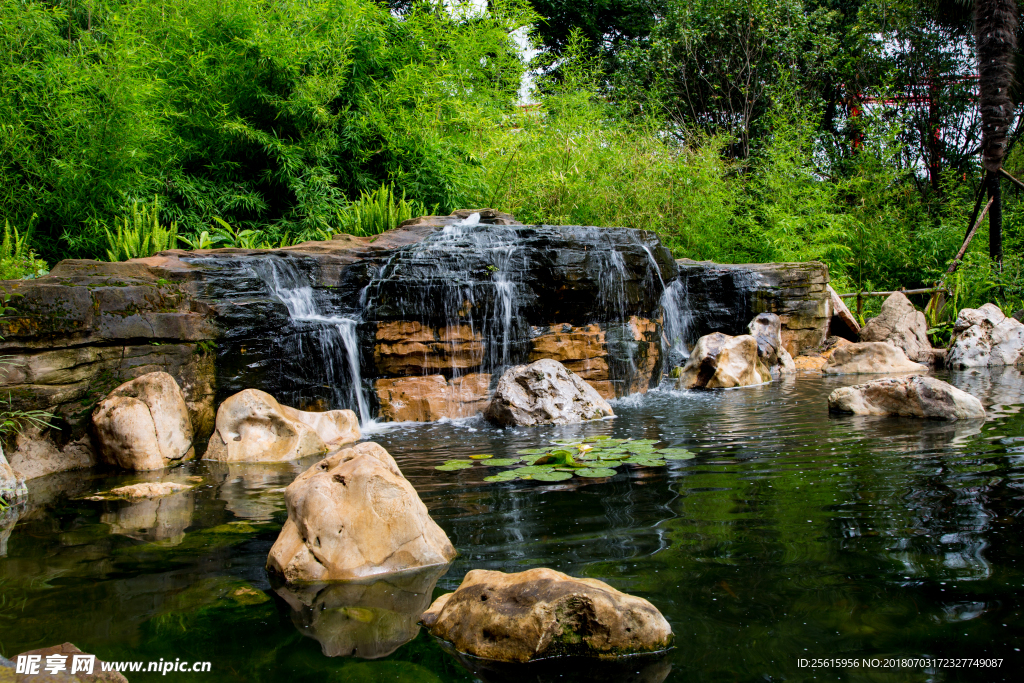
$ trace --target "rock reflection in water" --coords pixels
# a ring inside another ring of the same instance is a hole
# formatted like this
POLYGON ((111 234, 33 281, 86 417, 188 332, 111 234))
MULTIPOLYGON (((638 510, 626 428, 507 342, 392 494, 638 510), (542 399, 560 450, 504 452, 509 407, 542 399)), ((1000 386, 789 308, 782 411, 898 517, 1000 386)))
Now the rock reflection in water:
POLYGON ((252 521, 270 521, 274 514, 285 509, 283 490, 298 475, 320 458, 300 460, 282 463, 260 463, 204 461, 212 480, 218 484, 218 497, 225 502, 226 508, 240 518, 252 521))
POLYGON ((418 634, 420 617, 429 606, 436 582, 449 568, 445 565, 386 577, 373 581, 284 586, 277 588, 276 592, 290 607, 292 620, 301 633, 319 641, 324 655, 330 657, 349 656, 376 660, 391 654, 418 634))
POLYGON ((115 509, 101 515, 100 521, 110 526, 111 533, 121 535, 141 541, 152 542, 159 542, 165 545, 177 545, 185 538, 185 529, 189 527, 192 521, 195 502, 193 492, 188 490, 157 498, 135 501, 114 503, 115 509))
POLYGON ((22 506, 12 506, 0 510, 0 557, 6 557, 8 541, 15 526, 20 518, 22 506))
POLYGON ((555 658, 523 664, 500 662, 472 657, 455 651, 446 644, 441 646, 478 680, 484 683, 560 683, 564 681, 586 681, 590 683, 661 683, 667 679, 672 669, 671 662, 663 655, 647 655, 628 657, 613 661, 594 658, 590 659, 577 657, 555 658))

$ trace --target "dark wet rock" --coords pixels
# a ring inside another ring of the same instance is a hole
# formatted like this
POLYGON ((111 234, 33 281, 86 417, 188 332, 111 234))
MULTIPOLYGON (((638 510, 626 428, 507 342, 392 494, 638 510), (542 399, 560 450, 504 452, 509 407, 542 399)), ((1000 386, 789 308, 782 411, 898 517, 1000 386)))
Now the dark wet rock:
POLYGON ((797 356, 805 349, 819 346, 826 336, 829 312, 827 287, 829 280, 827 265, 821 263, 719 264, 680 259, 678 263, 679 277, 692 315, 688 335, 691 341, 715 331, 735 336, 745 334, 745 324, 761 312, 776 313, 781 319, 783 344, 792 356, 797 356))
POLYGON ((772 380, 771 372, 761 361, 757 339, 751 335, 730 336, 722 333, 714 333, 700 338, 694 347, 687 362, 679 372, 678 386, 682 389, 706 389, 729 388, 762 384, 772 380))
POLYGON ((908 359, 915 362, 931 363, 933 359, 932 347, 927 335, 927 324, 924 314, 916 309, 903 292, 894 292, 883 303, 879 315, 869 320, 860 332, 860 342, 887 342, 903 350, 908 359))
POLYGON ((950 420, 984 418, 986 414, 981 402, 975 397, 936 378, 918 375, 905 377, 884 378, 858 385, 839 388, 832 392, 828 398, 829 411, 851 413, 859 415, 886 415, 950 420))
POLYGON ((572 424, 614 415, 610 405, 596 390, 577 375, 568 370, 560 362, 549 359, 542 359, 526 365, 512 367, 505 371, 499 381, 493 397, 484 414, 487 419, 502 426, 513 426, 555 424, 572 424))
POLYGON ((281 586, 274 590, 291 608, 291 619, 301 634, 319 641, 326 657, 355 657, 369 659, 385 657, 416 637, 420 630, 419 623, 422 613, 428 608, 437 580, 449 569, 446 565, 393 575, 378 580, 281 586))
POLYGON ((550 569, 539 568, 512 574, 486 570, 471 570, 456 591, 439 597, 423 615, 423 623, 431 634, 447 642, 459 652, 486 659, 507 662, 522 662, 560 656, 616 657, 631 654, 661 651, 670 646, 672 630, 659 611, 646 600, 619 592, 601 581, 574 578, 550 569))

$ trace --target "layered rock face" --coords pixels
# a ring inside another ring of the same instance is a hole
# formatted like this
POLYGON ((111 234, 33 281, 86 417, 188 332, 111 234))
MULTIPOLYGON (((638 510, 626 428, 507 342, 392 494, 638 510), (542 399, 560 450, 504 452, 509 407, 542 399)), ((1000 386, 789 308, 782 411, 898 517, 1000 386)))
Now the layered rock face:
POLYGON ((307 412, 281 405, 270 394, 254 389, 247 389, 225 400, 218 409, 215 429, 203 459, 233 462, 278 462, 325 454, 328 450, 360 439, 360 433, 356 416, 352 410, 336 410, 321 412, 307 412))
POLYGON ((417 493, 401 473, 393 458, 378 444, 367 442, 341 451, 309 468, 287 487, 285 495, 289 516, 268 557, 267 568, 288 582, 308 582, 358 579, 449 563, 457 553, 445 534, 430 517, 417 493))
POLYGON ((885 342, 862 342, 838 346, 822 369, 823 374, 893 373, 919 373, 928 371, 928 366, 920 363, 911 362, 902 349, 885 342))
POLYGON ((817 347, 824 341, 831 313, 827 288, 829 281, 827 265, 821 263, 719 264, 682 259, 677 261, 680 281, 691 316, 688 335, 692 340, 715 331, 735 336, 745 334, 745 323, 764 311, 780 316, 783 345, 794 358, 805 349, 817 347))
POLYGON ((865 342, 887 342, 898 348, 902 349, 908 359, 915 362, 931 363, 933 358, 932 347, 927 335, 927 324, 924 314, 916 309, 906 296, 900 292, 894 292, 883 302, 880 313, 877 317, 870 319, 860 331, 860 341, 865 342))
POLYGON ((571 424, 614 415, 611 407, 596 390, 577 375, 569 371, 559 362, 545 358, 527 365, 510 368, 502 375, 492 400, 485 412, 487 419, 504 426, 552 424, 571 424))
POLYGON ((648 601, 622 593, 599 580, 574 578, 550 569, 540 568, 512 574, 485 570, 470 570, 457 591, 440 596, 423 615, 423 623, 431 634, 448 642, 460 652, 487 659, 508 662, 522 662, 565 655, 609 657, 664 650, 672 641, 672 629, 659 611, 648 601))
POLYGON ((981 402, 975 397, 940 380, 930 377, 917 375, 908 377, 885 378, 854 386, 838 388, 829 395, 828 402, 830 411, 850 413, 861 415, 887 415, 951 420, 974 418, 984 418, 986 414, 981 402))
POLYGON ((192 459, 195 455, 191 420, 184 396, 173 377, 166 372, 152 372, 123 384, 97 405, 92 417, 100 457, 109 464, 128 470, 150 470, 159 469, 192 459))
POLYGON ((946 358, 949 367, 960 368, 1015 365, 1024 365, 1024 325, 1015 318, 1005 316, 999 308, 989 302, 978 309, 963 309, 959 314, 954 327, 954 336, 946 358))
POLYGON ((692 350, 689 360, 682 368, 678 383, 679 389, 705 389, 728 388, 761 384, 772 380, 771 371, 761 362, 757 339, 751 335, 731 336, 721 333, 714 333, 700 338, 692 350))
POLYGON ((5 282, 4 289, 16 297, 16 310, 0 318, 0 353, 13 356, 13 363, 0 369, 0 393, 9 394, 16 409, 43 409, 55 414, 54 429, 29 428, 17 436, 7 455, 14 470, 27 479, 54 472, 97 464, 89 416, 99 400, 124 382, 154 371, 168 372, 181 388, 194 430, 204 440, 214 425, 214 358, 210 344, 218 333, 210 308, 191 294, 188 287, 195 270, 175 257, 155 257, 120 263, 69 260, 58 263, 46 278, 5 282))

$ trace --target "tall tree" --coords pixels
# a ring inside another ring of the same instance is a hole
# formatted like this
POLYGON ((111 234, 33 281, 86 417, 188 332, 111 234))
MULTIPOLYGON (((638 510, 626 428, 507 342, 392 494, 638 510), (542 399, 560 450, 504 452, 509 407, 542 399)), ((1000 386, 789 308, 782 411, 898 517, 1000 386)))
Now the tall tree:
POLYGON ((987 188, 993 203, 989 212, 990 258, 1002 261, 1002 220, 999 173, 1006 150, 1007 132, 1015 110, 1010 94, 1016 48, 1017 8, 1014 0, 975 0, 975 30, 979 77, 979 101, 982 124, 982 160, 987 173, 987 188))

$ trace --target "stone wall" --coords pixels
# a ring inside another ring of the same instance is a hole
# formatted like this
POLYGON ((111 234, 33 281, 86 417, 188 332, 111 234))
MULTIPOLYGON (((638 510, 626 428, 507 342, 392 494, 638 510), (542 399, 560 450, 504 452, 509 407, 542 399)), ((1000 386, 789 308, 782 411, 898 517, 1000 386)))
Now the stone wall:
POLYGON ((700 336, 717 331, 732 335, 745 334, 748 322, 761 312, 777 313, 781 318, 783 343, 794 358, 803 350, 819 346, 824 340, 827 330, 829 273, 827 266, 821 262, 747 264, 720 264, 681 259, 676 262, 691 317, 687 336, 691 344, 700 336))

